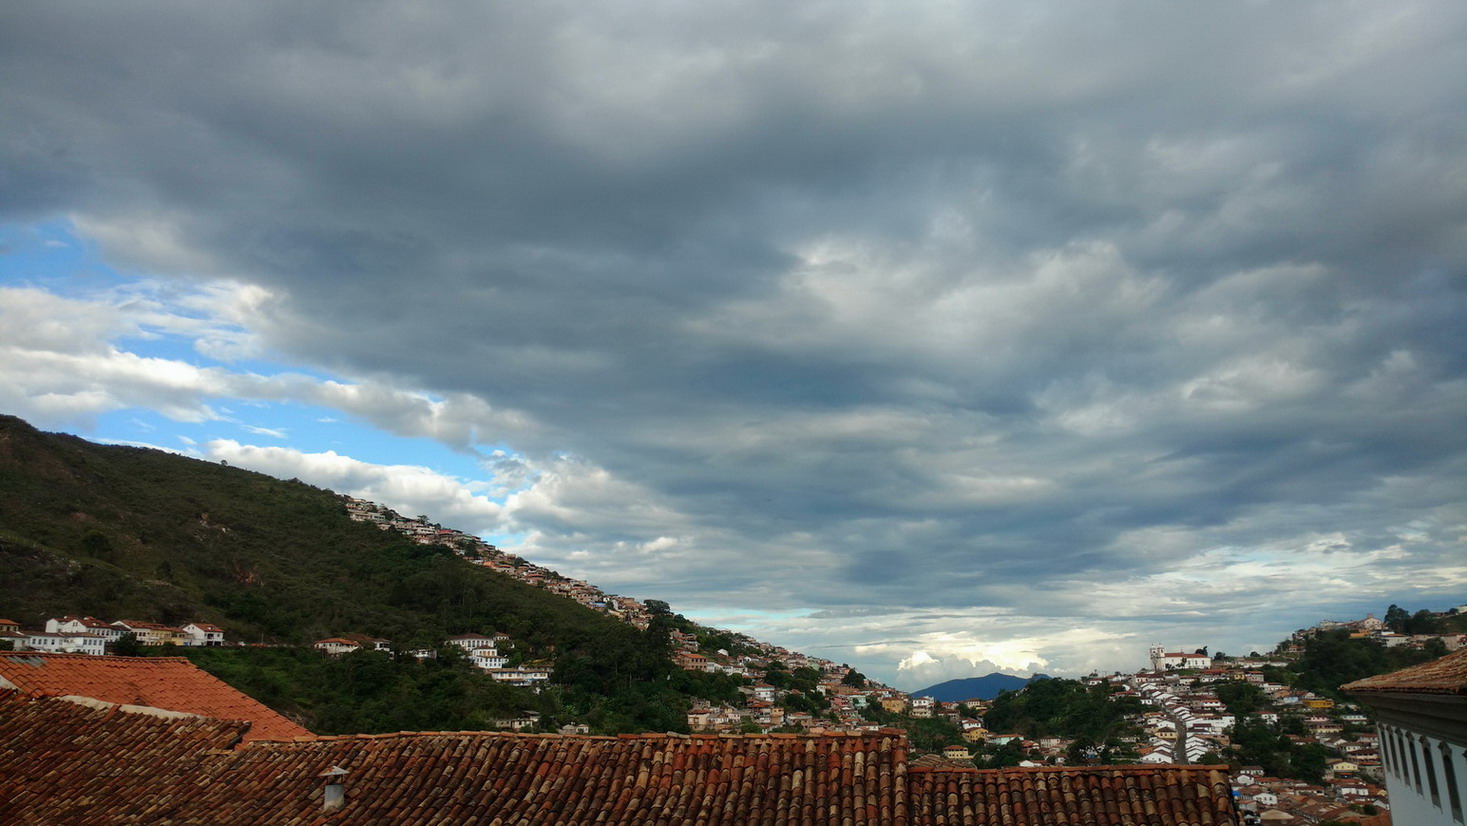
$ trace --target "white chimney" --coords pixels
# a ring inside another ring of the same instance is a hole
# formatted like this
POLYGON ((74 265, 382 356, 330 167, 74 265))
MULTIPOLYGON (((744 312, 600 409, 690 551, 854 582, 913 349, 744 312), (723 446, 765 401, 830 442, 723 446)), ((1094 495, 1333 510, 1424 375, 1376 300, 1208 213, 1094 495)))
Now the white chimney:
POLYGON ((333 766, 318 776, 327 780, 324 790, 322 808, 323 812, 330 812, 340 809, 344 804, 344 787, 340 779, 349 772, 338 766, 333 766))

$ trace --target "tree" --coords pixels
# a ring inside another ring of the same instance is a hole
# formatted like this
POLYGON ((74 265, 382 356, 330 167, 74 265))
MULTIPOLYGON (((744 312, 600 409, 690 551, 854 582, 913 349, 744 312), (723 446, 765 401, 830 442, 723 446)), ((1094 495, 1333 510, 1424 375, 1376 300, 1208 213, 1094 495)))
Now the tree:
POLYGON ((1416 635, 1434 634, 1438 631, 1438 622, 1434 614, 1425 608, 1412 615, 1405 625, 1406 629, 1405 633, 1416 635))
POLYGON ((1066 763, 1070 765, 1081 765, 1098 760, 1099 752, 1094 743, 1085 738, 1079 738, 1072 741, 1066 752, 1066 763))
POLYGON ((123 634, 111 643, 111 653, 120 656, 139 656, 144 654, 143 647, 136 634, 129 632, 123 634))
POLYGON ((859 688, 865 687, 867 680, 861 673, 851 668, 842 679, 842 684, 859 688))
POLYGON ((1263 707, 1267 698, 1259 687, 1245 681, 1234 680, 1216 684, 1215 688, 1216 696, 1227 708, 1230 713, 1238 717, 1245 716, 1263 707))
POLYGON ((997 747, 992 753, 987 762, 987 766, 993 768, 999 768, 1016 766, 1024 759, 1025 755, 1017 741, 1010 741, 997 747))
POLYGON ((1395 604, 1391 604, 1385 613, 1383 621, 1390 629, 1399 633, 1404 633, 1406 625, 1411 618, 1409 612, 1395 604))
POLYGON ((672 613, 669 603, 661 600, 651 599, 643 601, 643 604, 649 614, 655 616, 668 615, 672 613))

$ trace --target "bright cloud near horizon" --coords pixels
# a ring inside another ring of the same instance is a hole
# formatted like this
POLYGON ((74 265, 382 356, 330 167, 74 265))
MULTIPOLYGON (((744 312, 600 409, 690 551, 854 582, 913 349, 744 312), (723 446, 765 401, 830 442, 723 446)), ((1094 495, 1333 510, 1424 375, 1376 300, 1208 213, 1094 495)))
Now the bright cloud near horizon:
POLYGON ((1444 609, 1467 599, 1467 50, 1467 6, 1450 2, 1169 5, 1125 2, 904 4, 860 1, 799 6, 718 3, 227 5, 170 2, 10 4, 0 19, 0 411, 97 440, 150 445, 315 483, 478 533, 563 573, 841 662, 908 689, 994 670, 1071 674, 1138 667, 1150 643, 1236 652, 1269 647, 1296 627, 1402 606, 1444 609))

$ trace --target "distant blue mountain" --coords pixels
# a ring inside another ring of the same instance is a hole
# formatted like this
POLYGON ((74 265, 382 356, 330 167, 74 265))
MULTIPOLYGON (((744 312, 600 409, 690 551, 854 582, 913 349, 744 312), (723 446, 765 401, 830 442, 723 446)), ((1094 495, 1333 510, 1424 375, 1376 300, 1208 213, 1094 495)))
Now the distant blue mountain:
POLYGON ((1037 674, 1027 678, 1002 674, 994 672, 986 676, 951 680, 916 691, 910 692, 910 696, 928 696, 943 702, 957 702, 970 699, 992 700, 1003 690, 1016 690, 1035 680, 1049 679, 1047 675, 1037 674))

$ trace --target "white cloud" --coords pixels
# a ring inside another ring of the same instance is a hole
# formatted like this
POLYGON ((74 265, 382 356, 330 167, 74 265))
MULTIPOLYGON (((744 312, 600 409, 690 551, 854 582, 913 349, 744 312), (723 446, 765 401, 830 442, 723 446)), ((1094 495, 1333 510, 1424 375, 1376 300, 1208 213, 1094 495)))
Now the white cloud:
POLYGON ((859 0, 794 16, 700 3, 648 13, 616 2, 575 6, 467 5, 429 16, 386 5, 359 8, 346 29, 331 12, 265 2, 244 15, 214 5, 158 10, 29 3, 0 34, 7 101, 30 139, 0 144, 7 185, 0 221, 71 221, 77 238, 52 269, 33 266, 55 230, 21 230, 1 264, 23 286, 0 294, 0 406, 49 426, 118 421, 106 413, 138 407, 188 422, 268 423, 300 455, 253 453, 253 462, 354 483, 524 538, 526 553, 617 588, 736 616, 787 639, 866 657, 890 674, 1042 661, 1061 671, 1145 651, 1139 630, 1186 642, 1209 616, 1234 640, 1265 643, 1314 614, 1443 597, 1461 581, 1467 363, 1462 357, 1467 212, 1461 111, 1467 111, 1467 6, 1450 2, 1190 8, 1120 3, 926 6, 859 0), (407 439, 430 438, 480 462, 484 480, 349 466, 293 443, 323 429, 250 414, 261 405, 302 408, 407 439), (80 294, 109 270, 128 271, 109 292, 80 294))
POLYGON ((287 432, 283 429, 275 429, 249 425, 240 425, 245 430, 256 435, 262 435, 280 439, 286 438, 287 432))
POLYGON ((471 481, 445 475, 422 466, 370 464, 335 452, 305 453, 284 447, 265 447, 246 445, 227 439, 215 439, 202 445, 205 457, 283 478, 298 478, 311 484, 387 505, 409 516, 426 514, 438 522, 478 534, 495 533, 503 528, 505 512, 502 505, 470 491, 471 481))

